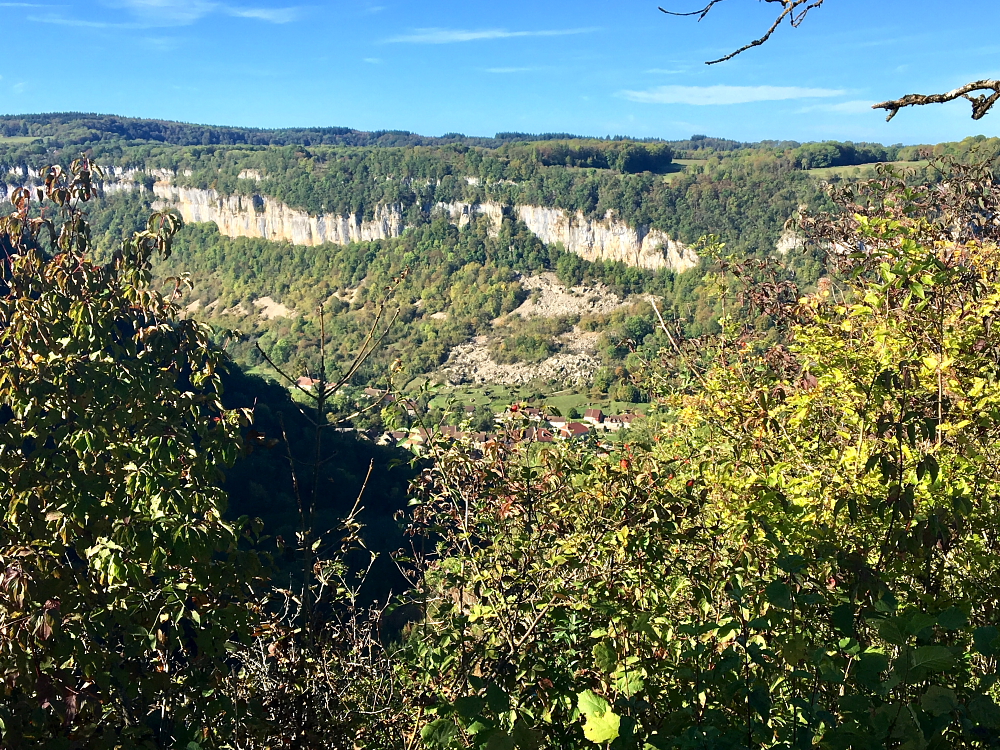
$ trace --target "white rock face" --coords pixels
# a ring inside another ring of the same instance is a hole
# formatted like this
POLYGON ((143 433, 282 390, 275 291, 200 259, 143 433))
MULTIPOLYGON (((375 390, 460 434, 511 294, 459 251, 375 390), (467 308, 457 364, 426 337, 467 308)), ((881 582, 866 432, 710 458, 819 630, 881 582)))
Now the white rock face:
POLYGON ((299 245, 314 246, 326 243, 340 244, 398 237, 405 228, 401 205, 379 206, 372 221, 360 221, 357 216, 342 216, 328 215, 314 216, 261 196, 220 196, 216 191, 179 187, 161 181, 154 184, 154 193, 158 198, 154 208, 171 207, 177 208, 186 222, 215 222, 222 234, 231 237, 249 237, 288 242, 299 245))
POLYGON ((776 252, 782 255, 786 255, 789 251, 797 251, 804 248, 806 241, 804 237, 791 229, 784 230, 775 247, 776 252))
MULTIPOLYGON (((262 196, 222 196, 217 191, 183 187, 172 184, 173 172, 157 170, 151 174, 158 180, 153 187, 156 208, 174 207, 179 211, 186 222, 215 222, 222 234, 231 237, 250 237, 310 246, 327 243, 342 244, 399 237, 406 228, 401 205, 379 206, 372 220, 362 221, 356 216, 323 215, 315 216, 262 196)), ((589 219, 581 212, 572 213, 558 208, 522 205, 509 210, 546 244, 561 243, 565 249, 588 260, 620 261, 629 265, 654 270, 664 268, 682 272, 696 265, 699 257, 690 248, 658 230, 631 226, 609 214, 602 219, 589 219)), ((502 224, 505 208, 500 203, 489 202, 481 204, 439 203, 434 208, 445 212, 453 222, 464 228, 476 214, 490 217, 494 236, 502 224)), ((148 173, 132 169, 110 168, 100 187, 106 194, 144 189, 141 179, 148 173)), ((0 198, 6 197, 14 186, 0 184, 0 198)), ((241 177, 259 179, 248 169, 241 177)), ((37 178, 36 174, 25 173, 26 182, 37 178)))
POLYGON ((512 314, 525 318, 536 317, 558 317, 562 316, 604 314, 610 313, 628 303, 600 282, 593 285, 568 288, 560 283, 555 273, 547 272, 534 276, 521 276, 520 280, 523 288, 529 291, 530 295, 512 314))
POLYGON ((493 361, 489 353, 489 336, 479 336, 466 343, 453 348, 448 360, 438 373, 444 382, 453 385, 466 383, 523 385, 536 380, 555 381, 568 385, 578 385, 591 383, 594 373, 601 367, 601 361, 596 353, 596 336, 591 334, 567 334, 564 338, 564 349, 536 364, 519 363, 511 364, 501 364, 493 361))
POLYGON ((475 215, 486 215, 491 221, 492 227, 491 234, 495 236, 502 225, 503 217, 503 205, 491 202, 479 204, 471 204, 460 202, 454 203, 437 203, 435 209, 440 210, 448 214, 450 220, 461 228, 465 227, 475 215))
POLYGON ((697 265, 698 257, 691 249, 660 231, 646 227, 632 227, 608 214, 604 220, 589 220, 579 210, 575 215, 558 208, 532 206, 518 206, 516 210, 519 217, 531 231, 547 244, 560 242, 569 251, 577 254, 590 261, 605 260, 622 262, 629 265, 649 269, 669 268, 680 272, 697 265))
MULTIPOLYGON (((699 259, 693 250, 660 231, 646 227, 634 228, 608 214, 603 220, 588 219, 580 210, 573 214, 560 208, 521 205, 514 209, 517 217, 546 244, 562 243, 566 250, 591 261, 603 260, 616 261, 647 269, 667 268, 678 271, 686 270, 696 265, 699 259)), ((490 216, 496 233, 503 220, 503 205, 496 203, 470 204, 465 203, 439 204, 437 208, 446 211, 454 222, 463 228, 475 214, 490 216)))

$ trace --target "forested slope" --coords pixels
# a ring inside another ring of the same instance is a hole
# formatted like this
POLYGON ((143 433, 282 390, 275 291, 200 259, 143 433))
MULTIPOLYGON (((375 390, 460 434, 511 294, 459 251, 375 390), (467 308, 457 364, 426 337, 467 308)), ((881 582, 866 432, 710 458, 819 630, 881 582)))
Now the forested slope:
MULTIPOLYGON (((610 216, 624 227, 643 227, 691 245, 708 234, 724 246, 724 256, 773 256, 788 220, 803 207, 814 210, 830 207, 821 183, 810 171, 891 160, 921 159, 931 152, 967 159, 972 153, 997 154, 997 139, 975 139, 932 147, 885 147, 877 144, 772 142, 745 144, 700 136, 674 142, 499 134, 495 139, 425 138, 403 133, 365 133, 344 128, 261 131, 98 116, 66 114, 0 118, 0 181, 9 186, 31 182, 41 166, 85 152, 111 168, 105 180, 106 196, 89 209, 100 246, 107 247, 140 226, 149 210, 154 183, 248 198, 247 206, 272 201, 312 215, 335 215, 371 219, 381 207, 394 206, 406 223, 402 234, 372 241, 304 247, 249 237, 225 237, 208 224, 187 226, 179 235, 175 254, 155 267, 161 278, 189 276, 192 288, 178 287, 190 314, 243 333, 230 347, 237 360, 248 366, 262 365, 257 344, 277 363, 301 372, 315 370, 320 335, 314 311, 322 304, 328 309, 327 342, 335 361, 346 361, 361 341, 384 289, 400 278, 394 297, 400 321, 356 383, 375 382, 398 359, 405 379, 440 368, 452 348, 476 335, 492 336, 498 349, 525 355, 559 350, 559 338, 544 330, 496 327, 493 322, 517 308, 529 296, 521 276, 551 271, 567 286, 604 283, 620 296, 656 294, 664 310, 691 337, 713 332, 720 314, 737 309, 736 292, 713 275, 711 257, 687 273, 633 268, 622 262, 587 262, 560 245, 545 245, 509 207, 536 206, 599 222, 610 216), (440 205, 497 205, 490 217, 468 214, 459 221, 441 214, 440 205)), ((630 377, 623 363, 630 349, 644 345, 634 332, 652 328, 652 309, 637 302, 619 315, 560 321, 553 330, 582 325, 602 332, 601 357, 619 380, 630 377), (649 325, 623 325, 628 315, 644 317, 649 325)), ((802 288, 808 289, 823 272, 819 252, 798 248, 787 258, 789 271, 802 288)))

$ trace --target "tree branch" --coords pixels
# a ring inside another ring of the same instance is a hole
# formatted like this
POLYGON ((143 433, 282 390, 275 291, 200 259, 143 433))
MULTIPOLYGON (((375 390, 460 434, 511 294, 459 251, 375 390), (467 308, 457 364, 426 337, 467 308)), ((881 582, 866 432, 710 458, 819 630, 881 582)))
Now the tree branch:
MULTIPOLYGON (((797 27, 803 22, 809 11, 821 7, 826 0, 764 0, 771 3, 779 3, 782 7, 782 11, 764 35, 729 54, 716 60, 707 61, 706 64, 711 65, 727 61, 744 52, 754 47, 760 46, 767 42, 783 21, 787 18, 792 26, 797 27)), ((684 17, 693 16, 698 16, 700 21, 719 3, 724 0, 710 0, 707 6, 697 11, 682 13, 668 11, 661 7, 660 11, 669 15, 684 17)))
POLYGON ((975 121, 983 118, 1000 98, 1000 80, 983 79, 963 86, 942 94, 927 95, 911 94, 896 100, 891 100, 873 105, 873 109, 884 109, 889 111, 887 121, 891 120, 901 108, 907 107, 950 102, 960 98, 964 98, 971 102, 973 111, 972 117, 975 121), (971 95, 973 91, 991 91, 991 94, 971 95))
MULTIPOLYGON (((970 83, 943 94, 924 95, 914 94, 873 105, 873 109, 884 109, 888 111, 887 121, 890 121, 903 107, 943 103, 963 98, 971 102, 973 111, 972 116, 974 120, 982 119, 1000 99, 1000 80, 986 79, 970 83), (984 92, 976 95, 972 92, 984 92)), ((780 4, 782 10, 773 23, 761 37, 716 60, 707 61, 706 64, 711 65, 727 61, 754 47, 761 46, 770 39, 782 22, 788 19, 792 27, 798 27, 805 19, 809 11, 821 7, 826 0, 763 0, 767 2, 780 4)), ((704 8, 690 12, 673 12, 660 7, 660 11, 668 15, 682 17, 697 16, 700 22, 723 0, 709 0, 704 8)))

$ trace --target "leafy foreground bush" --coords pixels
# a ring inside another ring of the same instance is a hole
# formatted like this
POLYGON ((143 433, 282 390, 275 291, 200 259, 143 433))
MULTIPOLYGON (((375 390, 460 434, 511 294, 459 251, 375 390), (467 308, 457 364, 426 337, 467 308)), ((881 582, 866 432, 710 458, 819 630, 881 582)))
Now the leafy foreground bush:
POLYGON ((179 318, 173 302, 149 288, 149 259, 155 253, 168 253, 180 220, 169 214, 153 214, 147 229, 129 238, 106 266, 91 263, 88 225, 79 206, 93 196, 91 163, 81 159, 69 174, 50 167, 38 201, 60 220, 56 224, 34 209, 27 189, 13 194, 16 212, 0 221, 0 606, 0 724, 4 747, 72 748, 171 747, 211 741, 237 711, 220 689, 230 646, 248 635, 255 616, 247 598, 260 567, 254 555, 239 551, 244 522, 223 522, 224 496, 218 486, 219 469, 239 455, 239 429, 249 415, 221 408, 218 373, 225 355, 211 345, 208 327, 179 318))
POLYGON ((759 284, 746 293, 759 310, 786 322, 787 345, 764 345, 752 329, 729 322, 719 339, 678 345, 651 369, 669 418, 653 444, 602 457, 576 445, 550 448, 531 461, 500 448, 482 457, 456 446, 424 473, 412 532, 438 541, 420 582, 427 616, 410 634, 410 670, 425 692, 421 735, 427 747, 550 748, 1000 748, 1000 711, 997 685, 1000 523, 1000 262, 997 187, 990 174, 962 168, 938 189, 909 188, 889 170, 857 195, 841 194, 842 218, 809 220, 844 274, 793 305, 782 304, 787 288, 759 284))
POLYGON ((168 254, 181 220, 171 213, 153 214, 146 229, 128 238, 107 265, 94 264, 85 204, 92 198, 98 169, 84 158, 67 174, 55 166, 44 171, 45 187, 37 193, 17 189, 12 197, 16 212, 0 220, 0 656, 0 747, 56 750, 158 748, 317 748, 390 747, 402 733, 395 729, 410 702, 399 699, 394 669, 379 641, 377 614, 358 605, 357 578, 346 563, 359 544, 354 513, 345 521, 345 538, 333 542, 312 532, 327 480, 319 469, 333 459, 321 439, 333 426, 326 405, 341 384, 322 385, 310 423, 315 429, 315 455, 302 462, 286 449, 301 517, 296 543, 284 549, 286 560, 300 571, 285 588, 270 588, 246 518, 227 523, 221 470, 243 453, 284 443, 249 429, 250 410, 224 410, 220 374, 229 363, 205 325, 180 317, 175 294, 165 297, 150 287, 150 257, 168 254))

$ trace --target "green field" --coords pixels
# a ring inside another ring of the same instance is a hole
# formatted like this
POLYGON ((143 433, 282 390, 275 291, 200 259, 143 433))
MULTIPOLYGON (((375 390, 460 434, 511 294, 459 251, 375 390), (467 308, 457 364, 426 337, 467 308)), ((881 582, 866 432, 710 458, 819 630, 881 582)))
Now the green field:
POLYGON ((430 401, 430 405, 439 408, 488 405, 495 413, 500 413, 513 403, 528 403, 534 406, 548 406, 556 409, 564 416, 570 409, 575 408, 582 414, 586 408, 600 408, 607 414, 618 414, 626 411, 644 412, 649 404, 612 401, 607 397, 596 398, 589 393, 573 389, 567 389, 553 393, 541 394, 533 387, 518 387, 498 385, 443 387, 437 388, 437 395, 430 401))
POLYGON ((668 183, 672 182, 680 175, 684 173, 692 166, 701 166, 707 163, 708 159, 674 159, 672 165, 673 169, 664 176, 664 181, 668 183))
MULTIPOLYGON (((874 173, 875 163, 870 164, 849 166, 818 168, 806 170, 809 174, 811 174, 822 179, 828 179, 835 176, 840 177, 861 177, 868 173, 874 173)), ((924 167, 928 165, 930 161, 924 160, 918 161, 905 161, 889 162, 887 163, 899 169, 915 169, 924 167)))
POLYGON ((24 136, 0 136, 0 144, 18 145, 22 145, 34 142, 39 138, 24 136))

